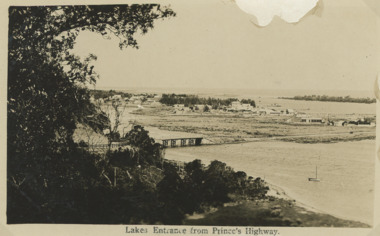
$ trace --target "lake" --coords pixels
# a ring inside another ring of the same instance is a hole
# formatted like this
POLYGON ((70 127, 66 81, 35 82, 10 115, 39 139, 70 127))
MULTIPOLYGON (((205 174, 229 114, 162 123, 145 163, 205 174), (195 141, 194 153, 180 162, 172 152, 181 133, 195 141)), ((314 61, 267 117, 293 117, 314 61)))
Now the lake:
POLYGON ((209 164, 213 160, 218 160, 226 163, 237 170, 245 171, 249 175, 263 178, 270 183, 280 187, 292 198, 301 203, 323 212, 328 213, 340 218, 360 221, 372 225, 373 218, 375 146, 375 140, 364 140, 366 141, 346 142, 327 144, 301 144, 276 141, 270 142, 255 142, 239 144, 217 145, 206 145, 198 147, 168 148, 164 156, 168 159, 188 162, 200 158, 204 164, 209 164), (309 182, 308 177, 315 177, 316 165, 318 169, 318 176, 322 182, 309 182))

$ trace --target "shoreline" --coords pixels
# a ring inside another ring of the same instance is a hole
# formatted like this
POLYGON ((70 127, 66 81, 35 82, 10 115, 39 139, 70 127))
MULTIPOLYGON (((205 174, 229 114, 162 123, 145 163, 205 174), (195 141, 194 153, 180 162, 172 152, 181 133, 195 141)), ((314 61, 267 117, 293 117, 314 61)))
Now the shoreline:
MULTIPOLYGON (((287 194, 282 188, 270 183, 266 182, 266 184, 269 188, 267 195, 268 198, 260 200, 237 200, 226 203, 221 207, 215 208, 211 208, 202 213, 187 214, 183 225, 198 225, 241 226, 259 226, 260 224, 256 225, 255 220, 251 221, 253 219, 260 221, 264 220, 261 218, 256 218, 260 212, 265 211, 270 212, 270 217, 263 215, 264 219, 270 222, 276 222, 276 226, 278 222, 290 222, 290 225, 281 225, 288 227, 308 227, 359 228, 369 228, 373 227, 372 224, 364 223, 361 221, 350 219, 325 212, 315 208, 296 200, 287 194), (246 223, 241 223, 238 219, 242 220, 246 223), (289 208, 293 213, 289 214, 289 208), (306 221, 303 223, 304 217, 305 216, 306 221), (239 208, 242 211, 240 216, 239 208), (247 218, 252 219, 247 221, 247 218), (231 219, 232 224, 229 223, 231 219)), ((267 224, 264 226, 271 226, 271 223, 267 224)))
MULTIPOLYGON (((372 227, 374 223, 360 221, 360 220, 353 219, 342 216, 325 211, 312 206, 304 202, 299 196, 297 198, 292 192, 292 191, 287 188, 279 186, 269 181, 264 179, 265 184, 270 188, 266 195, 268 197, 272 197, 280 199, 287 201, 293 202, 295 206, 300 208, 305 211, 317 214, 329 215, 338 219, 353 222, 357 222, 363 224, 368 225, 368 227, 372 227)), ((216 208, 204 213, 194 213, 191 215, 187 215, 187 219, 191 220, 196 219, 202 219, 208 214, 218 211, 218 209, 216 208)), ((231 203, 227 203, 224 207, 228 206, 239 205, 243 203, 239 202, 232 201, 231 203)), ((180 162, 184 164, 187 163, 184 161, 175 161, 180 162)), ((255 178, 262 177, 260 176, 252 176, 255 178)), ((230 163, 225 163, 228 165, 230 163)), ((246 174, 249 175, 249 173, 246 174)), ((171 159, 166 159, 169 160, 171 159)))
MULTIPOLYGON (((270 189, 267 194, 267 196, 272 196, 277 198, 281 198, 285 200, 291 200, 289 201, 295 200, 294 205, 298 207, 302 208, 306 211, 309 211, 318 214, 327 215, 343 220, 355 222, 359 222, 366 225, 373 226, 373 219, 369 219, 365 218, 363 219, 354 215, 350 219, 349 215, 345 215, 339 214, 339 211, 328 211, 328 208, 321 209, 314 205, 306 203, 305 198, 301 198, 303 197, 293 193, 289 188, 281 186, 270 180, 261 175, 257 175, 257 173, 252 177, 259 177, 263 178, 267 185, 270 189)), ((226 163, 229 167, 234 165, 226 160, 215 158, 216 159, 226 163)), ((360 141, 352 141, 355 142, 371 141, 373 140, 362 140, 360 141)), ((251 173, 247 170, 243 170, 244 171, 249 175, 251 173)), ((237 167, 232 167, 236 170, 242 170, 237 167)), ((174 151, 175 148, 167 148, 174 151)), ((189 147, 183 147, 184 149, 188 149, 189 147)), ((206 161, 209 159, 203 160, 201 161, 206 161)), ((227 145, 233 145, 231 144, 224 144, 227 145)), ((190 149, 194 148, 195 147, 190 147, 190 149)), ((176 149, 180 152, 179 148, 176 149)), ((277 142, 281 142, 278 139, 277 142)), ((303 145, 302 143, 298 145, 303 145)), ((203 146, 208 146, 207 144, 203 146)), ((169 153, 169 157, 171 156, 169 153)), ((238 143, 233 143, 236 144, 238 143)))
POLYGON ((352 219, 335 214, 324 211, 309 205, 305 203, 301 200, 299 200, 299 197, 292 196, 292 192, 287 189, 286 190, 282 187, 276 185, 267 181, 265 181, 270 189, 274 189, 272 190, 276 192, 272 192, 270 195, 268 192, 268 196, 272 196, 285 199, 286 200, 295 201, 295 205, 296 205, 309 211, 316 213, 323 214, 327 214, 332 216, 343 220, 359 222, 364 224, 368 224, 371 228, 373 225, 373 223, 359 221, 354 219, 352 219), (277 194, 277 192, 279 193, 281 194, 277 194))

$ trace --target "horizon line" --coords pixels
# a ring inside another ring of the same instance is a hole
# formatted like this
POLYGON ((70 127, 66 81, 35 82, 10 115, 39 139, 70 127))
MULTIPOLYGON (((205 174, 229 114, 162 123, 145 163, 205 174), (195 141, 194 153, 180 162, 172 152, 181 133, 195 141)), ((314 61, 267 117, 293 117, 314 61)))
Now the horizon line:
POLYGON ((343 91, 358 92, 368 92, 373 93, 373 90, 359 89, 328 89, 330 88, 322 89, 313 89, 291 88, 293 89, 285 88, 230 88, 221 88, 199 87, 163 87, 135 86, 127 87, 105 86, 92 86, 92 87, 88 89, 102 90, 106 90, 110 89, 115 90, 123 90, 144 89, 165 89, 172 90, 176 89, 181 90, 264 90, 271 91, 269 90, 290 91, 338 91, 345 92, 343 91))

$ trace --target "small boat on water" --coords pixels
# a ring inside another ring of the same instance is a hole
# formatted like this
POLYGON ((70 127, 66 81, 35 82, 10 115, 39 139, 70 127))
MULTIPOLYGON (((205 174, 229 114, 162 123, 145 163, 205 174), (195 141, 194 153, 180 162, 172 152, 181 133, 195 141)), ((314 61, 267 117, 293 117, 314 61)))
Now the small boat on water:
POLYGON ((318 182, 320 182, 320 180, 317 175, 317 165, 316 167, 316 177, 314 178, 308 178, 309 181, 318 182))

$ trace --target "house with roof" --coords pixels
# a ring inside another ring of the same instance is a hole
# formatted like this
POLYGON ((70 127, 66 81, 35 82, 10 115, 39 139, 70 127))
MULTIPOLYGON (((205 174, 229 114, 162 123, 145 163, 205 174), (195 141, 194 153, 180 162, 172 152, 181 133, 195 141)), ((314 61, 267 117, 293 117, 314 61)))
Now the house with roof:
POLYGON ((325 122, 324 119, 320 118, 316 118, 304 117, 306 118, 302 118, 301 121, 301 122, 306 123, 312 123, 319 124, 317 123, 321 124, 325 122))

